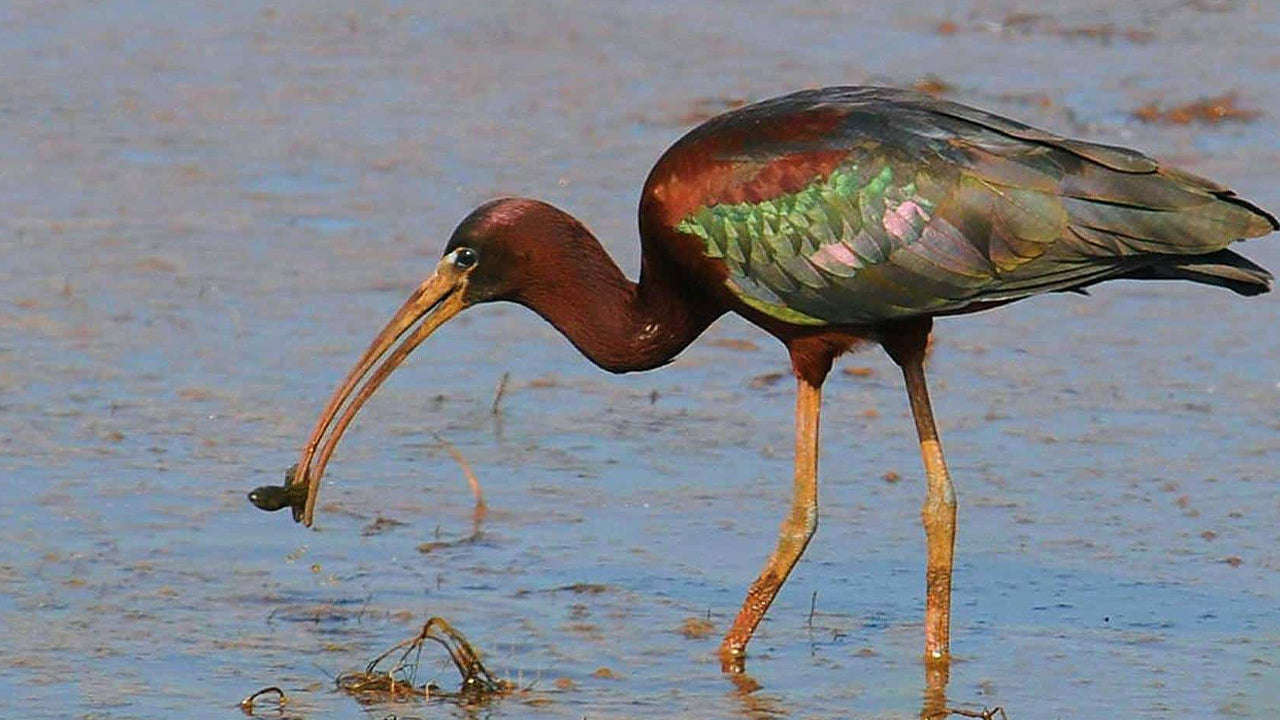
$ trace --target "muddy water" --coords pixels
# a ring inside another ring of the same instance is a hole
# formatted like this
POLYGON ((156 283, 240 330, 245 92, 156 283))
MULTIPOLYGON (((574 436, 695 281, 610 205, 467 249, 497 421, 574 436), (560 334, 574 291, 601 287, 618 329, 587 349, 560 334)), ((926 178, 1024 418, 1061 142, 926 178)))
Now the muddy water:
MULTIPOLYGON (((617 378, 598 372, 528 312, 507 306, 472 310, 439 333, 367 408, 334 459, 314 532, 249 507, 244 491, 280 479, 326 395, 383 320, 430 267, 452 225, 477 202, 498 194, 534 194, 579 214, 630 272, 636 270, 635 195, 653 159, 691 123, 732 103, 817 84, 943 80, 952 96, 1067 133, 1142 147, 1280 209, 1280 10, 1268 2, 1004 3, 545 3, 487 2, 254 3, 9 1, 0 8, 0 573, 0 716, 37 718, 228 718, 240 698, 266 684, 287 689, 292 717, 465 716, 455 707, 359 707, 331 682, 441 614, 486 650, 491 669, 534 690, 477 713, 491 718, 913 717, 920 709, 923 538, 916 519, 923 485, 900 379, 879 351, 849 358, 827 387, 821 530, 751 647, 752 691, 720 676, 714 646, 771 546, 788 494, 791 386, 750 381, 787 368, 781 348, 741 321, 723 320, 700 342, 665 371, 617 378), (1233 90, 1256 122, 1169 126, 1138 123, 1130 113, 1148 103, 1176 104, 1233 90), (419 553, 418 545, 468 534, 472 504, 459 470, 431 433, 454 443, 477 468, 492 507, 480 541, 419 553), (502 373, 512 374, 499 419, 488 411, 502 373), (708 617, 717 632, 688 638, 681 626, 708 617)), ((1007 707, 1015 718, 1272 717, 1280 701, 1280 301, 1188 286, 1121 283, 941 323, 931 372, 942 427, 961 498, 951 703, 1007 707)), ((1280 269, 1275 238, 1245 248, 1252 258, 1280 269)), ((453 682, 442 656, 429 671, 453 682)))

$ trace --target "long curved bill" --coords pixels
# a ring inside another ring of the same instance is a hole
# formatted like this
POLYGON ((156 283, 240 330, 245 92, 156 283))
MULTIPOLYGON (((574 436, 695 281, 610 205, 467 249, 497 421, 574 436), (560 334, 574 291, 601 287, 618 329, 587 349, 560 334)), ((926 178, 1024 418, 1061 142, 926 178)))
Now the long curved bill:
POLYGON ((442 259, 431 276, 417 288, 376 337, 330 398, 301 453, 296 469, 287 480, 288 490, 306 485, 305 505, 301 511, 294 505, 293 518, 309 527, 312 523, 319 486, 328 462, 341 437, 359 410, 391 373, 434 331, 466 307, 463 297, 468 271, 459 269, 453 264, 451 255, 442 259))

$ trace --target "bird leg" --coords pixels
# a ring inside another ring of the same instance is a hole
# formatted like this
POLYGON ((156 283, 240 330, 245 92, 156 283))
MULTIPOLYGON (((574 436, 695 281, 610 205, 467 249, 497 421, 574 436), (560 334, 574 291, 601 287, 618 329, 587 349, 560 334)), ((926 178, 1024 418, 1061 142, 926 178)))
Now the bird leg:
POLYGON ((949 658, 950 603, 957 505, 953 487, 945 462, 932 411, 925 378, 924 363, 931 320, 905 325, 902 332, 895 333, 883 343, 890 355, 902 369, 921 448, 927 483, 926 497, 922 510, 922 518, 927 540, 925 655, 927 662, 949 658))
POLYGON ((817 466, 821 388, 802 377, 798 377, 796 412, 795 464, 791 509, 781 527, 777 545, 757 580, 749 588, 744 603, 720 647, 722 669, 726 672, 743 672, 745 648, 753 633, 813 535, 817 525, 817 466))

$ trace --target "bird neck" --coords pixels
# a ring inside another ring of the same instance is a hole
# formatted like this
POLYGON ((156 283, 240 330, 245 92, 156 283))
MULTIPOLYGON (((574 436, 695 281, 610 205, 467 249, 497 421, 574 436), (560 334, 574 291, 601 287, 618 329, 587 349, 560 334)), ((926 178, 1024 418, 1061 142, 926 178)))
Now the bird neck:
POLYGON ((516 299, 546 319, 592 362, 603 369, 617 373, 647 370, 669 363, 722 313, 701 300, 701 293, 680 290, 677 268, 644 254, 639 283, 629 280, 590 232, 576 221, 561 230, 566 235, 555 243, 556 251, 539 259, 538 281, 524 288, 516 299))

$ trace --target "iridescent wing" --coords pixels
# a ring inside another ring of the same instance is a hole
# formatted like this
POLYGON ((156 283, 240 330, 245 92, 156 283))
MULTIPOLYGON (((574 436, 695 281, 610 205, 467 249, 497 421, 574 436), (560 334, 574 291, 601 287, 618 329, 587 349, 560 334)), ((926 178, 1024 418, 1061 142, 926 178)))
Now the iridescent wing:
POLYGON ((1275 220, 1212 182, 1163 166, 1135 151, 1062 138, 988 113, 914 93, 878 88, 838 88, 800 93, 730 113, 697 130, 673 149, 764 120, 794 119, 803 128, 805 113, 838 113, 839 123, 819 136, 731 144, 714 158, 722 173, 753 185, 751 194, 717 186, 718 198, 753 197, 735 202, 710 198, 679 218, 675 229, 702 240, 705 254, 724 263, 729 287, 744 303, 780 320, 801 324, 864 324, 923 314, 944 314, 1048 291, 1077 288, 1182 256, 1213 254, 1238 238, 1262 236, 1276 228, 1275 220), (759 189, 765 170, 835 149, 842 153, 839 162, 801 186, 773 193, 759 189))

